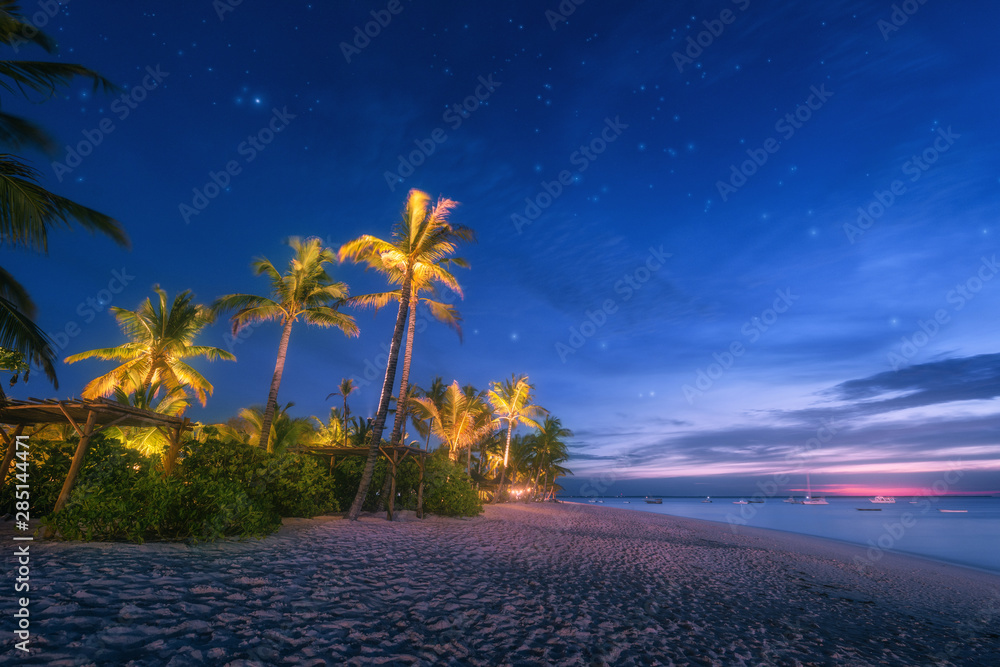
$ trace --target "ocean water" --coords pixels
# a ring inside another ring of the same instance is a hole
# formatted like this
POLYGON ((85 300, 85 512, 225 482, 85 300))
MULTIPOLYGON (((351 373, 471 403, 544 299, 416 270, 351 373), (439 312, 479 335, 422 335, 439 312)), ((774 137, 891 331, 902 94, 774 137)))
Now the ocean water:
MULTIPOLYGON (((736 497, 712 497, 713 503, 702 503, 703 498, 678 498, 662 497, 662 505, 646 504, 643 498, 599 498, 595 505, 686 517, 730 524, 772 529, 839 540, 867 546, 866 559, 875 565, 883 552, 905 553, 1000 573, 1000 498, 925 497, 921 498, 897 497, 895 504, 873 504, 866 498, 827 496, 828 505, 802 505, 782 502, 782 498, 772 498, 761 504, 735 505, 736 497), (965 512, 943 512, 939 510, 965 510, 965 512)), ((560 500, 590 504, 588 499, 567 497, 560 500)))

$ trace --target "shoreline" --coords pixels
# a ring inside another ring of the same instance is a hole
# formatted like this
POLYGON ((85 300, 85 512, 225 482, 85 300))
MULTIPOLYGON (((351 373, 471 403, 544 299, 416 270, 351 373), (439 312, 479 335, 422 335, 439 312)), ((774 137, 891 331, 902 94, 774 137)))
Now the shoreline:
MULTIPOLYGON (((730 524, 723 521, 654 512, 645 512, 649 514, 712 524, 719 526, 726 526, 729 533, 736 534, 731 527, 735 525, 736 531, 759 531, 808 540, 818 540, 841 546, 850 547, 860 550, 859 554, 853 554, 863 558, 867 555, 868 546, 857 542, 831 537, 796 532, 796 531, 765 527, 730 524)), ((891 557, 911 558, 919 561, 943 566, 954 567, 1000 578, 1000 566, 994 570, 964 563, 938 558, 917 553, 892 549, 878 549, 883 557, 891 557)), ((597 509, 609 509, 622 510, 630 512, 644 512, 643 509, 631 509, 566 500, 559 500, 560 503, 590 507, 597 509)), ((803 548, 808 548, 807 543, 803 543, 803 548)), ((877 566, 877 561, 870 566, 877 566)))
POLYGON ((264 539, 197 544, 36 542, 32 546, 32 656, 9 649, 0 655, 0 664, 84 665, 89 663, 147 665, 174 664, 361 664, 582 665, 715 664, 987 665, 1000 651, 1000 577, 899 555, 866 572, 858 572, 840 543, 761 529, 734 534, 725 526, 696 519, 564 503, 488 505, 482 516, 470 519, 434 518, 388 522, 371 515, 354 524, 336 516, 292 520, 276 534, 264 539))

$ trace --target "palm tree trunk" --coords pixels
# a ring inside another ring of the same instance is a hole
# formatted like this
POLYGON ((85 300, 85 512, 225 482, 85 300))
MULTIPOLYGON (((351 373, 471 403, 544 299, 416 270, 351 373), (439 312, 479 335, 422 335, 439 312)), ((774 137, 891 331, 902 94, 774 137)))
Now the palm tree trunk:
POLYGON ((271 424, 275 413, 277 397, 287 353, 287 349, 293 320, 289 318, 285 323, 280 341, 276 364, 262 421, 260 437, 258 443, 258 447, 264 448, 269 452, 273 451, 273 446, 269 440, 271 424))
POLYGON ((372 480, 375 465, 378 455, 393 387, 400 348, 409 310, 411 285, 411 274, 407 271, 401 288, 399 308, 389 352, 386 372, 379 405, 372 431, 368 454, 357 493, 346 518, 352 521, 357 520, 372 480))
POLYGON ((513 430, 513 424, 509 421, 504 459, 501 474, 500 482, 496 493, 493 500, 494 504, 498 502, 503 492, 503 489, 506 476, 506 471, 509 454, 512 430, 513 430))
MULTIPOLYGON (((389 440, 390 446, 397 446, 404 443, 400 442, 402 433, 402 426, 407 416, 408 401, 406 397, 409 390, 408 380, 412 355, 412 351, 415 328, 416 309, 414 305, 409 311, 406 343, 404 351, 404 359, 400 382, 399 397, 396 404, 393 429, 389 440)), ((381 512, 384 507, 385 500, 390 492, 391 476, 387 475, 377 503, 376 511, 381 512)))
POLYGON ((348 420, 349 416, 347 398, 346 393, 344 396, 343 429, 344 435, 344 447, 348 447, 348 420))
POLYGON ((408 407, 407 396, 409 388, 408 381, 410 370, 415 332, 416 303, 409 313, 407 334, 402 373, 400 382, 399 395, 390 444, 394 446, 404 444, 400 442, 402 426, 405 422, 408 407))

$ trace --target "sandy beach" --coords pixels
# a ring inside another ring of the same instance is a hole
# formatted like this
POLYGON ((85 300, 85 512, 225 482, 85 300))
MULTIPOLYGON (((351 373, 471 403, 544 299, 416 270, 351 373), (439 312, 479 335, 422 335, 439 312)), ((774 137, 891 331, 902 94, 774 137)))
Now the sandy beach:
MULTIPOLYGON (((338 518, 290 521, 279 534, 260 541, 228 541, 204 545, 31 543, 31 656, 15 650, 9 630, 0 664, 90 665, 408 665, 996 665, 1000 650, 1000 576, 891 554, 863 571, 851 562, 864 549, 840 543, 770 531, 741 529, 736 535, 725 525, 617 509, 549 504, 490 506, 476 519, 412 518, 390 523, 373 516, 352 524, 338 518)), ((4 560, 9 581, 15 579, 14 547, 7 547, 4 560)), ((3 614, 10 629, 14 593, 7 593, 3 614)))

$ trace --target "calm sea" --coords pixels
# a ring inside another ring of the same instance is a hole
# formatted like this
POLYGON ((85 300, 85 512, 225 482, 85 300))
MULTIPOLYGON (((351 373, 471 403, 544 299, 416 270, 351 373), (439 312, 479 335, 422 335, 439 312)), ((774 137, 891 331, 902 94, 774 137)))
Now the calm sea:
MULTIPOLYGON (((713 503, 703 503, 703 498, 662 498, 662 505, 648 504, 641 498, 600 498, 596 506, 612 507, 778 530, 835 539, 868 546, 868 556, 876 560, 882 551, 905 553, 987 570, 1000 574, 1000 498, 927 497, 923 498, 897 498, 896 504, 873 504, 866 498, 826 497, 830 505, 805 505, 784 503, 780 498, 769 499, 763 504, 737 505, 733 502, 741 498, 713 497, 713 503)), ((588 498, 568 498, 564 501, 588 503, 588 498)))

